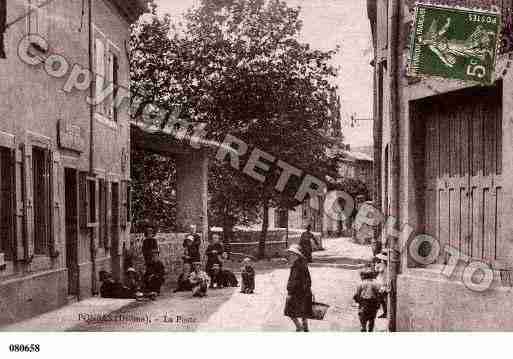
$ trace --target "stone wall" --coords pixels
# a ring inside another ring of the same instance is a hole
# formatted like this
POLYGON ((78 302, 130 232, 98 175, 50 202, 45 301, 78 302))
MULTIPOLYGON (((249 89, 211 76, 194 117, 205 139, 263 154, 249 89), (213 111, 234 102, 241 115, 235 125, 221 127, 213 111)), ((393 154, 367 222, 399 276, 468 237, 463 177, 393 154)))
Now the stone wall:
MULTIPOLYGON (((181 271, 182 267, 182 257, 184 252, 183 243, 187 233, 158 233, 156 237, 157 238, 160 252, 159 256, 165 267, 168 274, 168 281, 174 281, 181 271)), ((231 248, 229 252, 233 254, 231 258, 236 261, 248 256, 256 258, 258 255, 258 242, 260 231, 235 231, 235 241, 230 244, 231 248)), ((286 250, 291 244, 298 243, 301 235, 300 231, 289 233, 288 240, 286 240, 286 229, 278 229, 276 230, 271 230, 268 234, 266 245, 266 257, 268 258, 284 256, 286 250)), ((125 254, 132 252, 134 256, 134 267, 140 273, 144 273, 145 268, 142 253, 142 243, 144 238, 144 234, 130 234, 130 242, 125 254)), ((204 254, 208 243, 206 240, 202 239, 200 250, 202 262, 206 262, 204 254)), ((314 233, 314 235, 319 241, 321 237, 320 233, 314 233)))
MULTIPOLYGON (((158 241, 159 250, 160 252, 159 257, 166 269, 168 276, 167 280, 174 281, 181 271, 182 267, 182 257, 184 253, 183 242, 187 234, 185 233, 158 233, 156 237, 158 241)), ((130 234, 130 244, 127 251, 132 251, 135 259, 134 264, 135 269, 140 273, 144 273, 145 267, 142 252, 142 243, 144 238, 144 234, 130 234)), ((200 250, 203 259, 203 255, 206 248, 206 242, 202 238, 200 250)))
POLYGON ((513 306, 512 287, 496 286, 484 292, 472 291, 459 281, 451 280, 441 276, 440 272, 433 273, 426 269, 412 269, 409 273, 398 275, 397 292, 397 331, 513 331, 513 318, 510 313, 513 306))
MULTIPOLYGON (((280 229, 273 229, 268 232, 266 239, 265 256, 268 258, 285 256, 286 249, 292 244, 298 244, 302 231, 289 231, 288 238, 286 229, 278 228, 280 229)), ((234 235, 235 240, 230 243, 231 253, 238 255, 245 255, 253 257, 258 257, 258 252, 260 231, 236 231, 234 235)), ((321 241, 321 233, 314 233, 315 238, 319 241, 321 241)))

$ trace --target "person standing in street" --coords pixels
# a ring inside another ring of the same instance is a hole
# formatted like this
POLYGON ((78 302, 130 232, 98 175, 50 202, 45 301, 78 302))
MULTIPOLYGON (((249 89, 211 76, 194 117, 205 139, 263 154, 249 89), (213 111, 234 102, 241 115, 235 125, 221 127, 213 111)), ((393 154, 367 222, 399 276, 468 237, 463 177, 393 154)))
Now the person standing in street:
POLYGON ((299 246, 294 244, 290 246, 287 251, 289 255, 289 261, 292 265, 287 285, 287 297, 284 311, 284 315, 290 317, 294 324, 297 332, 303 331, 308 333, 308 319, 313 315, 312 311, 313 297, 311 289, 311 279, 307 264, 307 261, 299 246))
POLYGON ((223 246, 220 241, 220 235, 217 233, 212 233, 212 242, 208 245, 205 253, 207 258, 206 267, 206 271, 209 276, 212 276, 212 269, 215 264, 217 264, 222 268, 222 258, 224 251, 223 246))
POLYGON ((158 243, 155 237, 156 233, 156 227, 154 224, 148 223, 145 228, 144 233, 145 236, 142 245, 142 252, 144 259, 146 268, 150 262, 151 262, 154 250, 158 251, 158 243))
POLYGON ((361 332, 372 332, 374 328, 376 316, 379 305, 379 298, 380 296, 378 284, 373 279, 373 272, 368 269, 366 269, 360 272, 361 282, 357 287, 356 292, 353 297, 353 299, 359 306, 358 314, 361 325, 361 332))
POLYGON ((192 224, 190 227, 190 233, 186 237, 183 243, 184 250, 185 252, 185 256, 184 260, 191 264, 191 265, 195 262, 201 261, 200 248, 201 243, 201 239, 200 235, 196 231, 196 225, 192 224))
POLYGON ((312 245, 312 241, 314 241, 317 247, 321 247, 320 246, 315 237, 312 233, 311 230, 311 226, 310 224, 306 227, 306 231, 302 233, 299 243, 300 248, 306 259, 308 263, 312 262, 312 254, 313 250, 312 245))
POLYGON ((383 313, 378 318, 387 318, 387 298, 389 290, 388 279, 388 273, 387 260, 388 262, 387 252, 382 252, 375 257, 378 261, 375 266, 375 270, 377 273, 377 277, 376 279, 377 283, 380 287, 379 294, 380 292, 379 300, 379 304, 381 305, 383 313))
POLYGON ((255 273, 254 269, 251 265, 251 259, 248 257, 243 260, 243 267, 241 273, 241 293, 249 294, 253 294, 254 293, 255 285, 255 273))

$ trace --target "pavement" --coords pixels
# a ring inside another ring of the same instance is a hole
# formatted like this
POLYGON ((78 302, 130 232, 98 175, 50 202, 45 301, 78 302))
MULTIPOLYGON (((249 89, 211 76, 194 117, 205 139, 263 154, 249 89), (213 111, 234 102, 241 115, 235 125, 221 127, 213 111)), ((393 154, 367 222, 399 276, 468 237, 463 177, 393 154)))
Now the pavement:
MULTIPOLYGON (((243 331, 293 331, 294 327, 290 319, 283 315, 285 296, 285 290, 289 269, 281 263, 269 262, 258 263, 257 269, 255 294, 240 294, 238 288, 210 289, 206 298, 192 298, 190 293, 173 293, 169 289, 154 301, 143 301, 96 298, 91 298, 16 324, 1 328, 0 331, 194 331, 210 332, 243 331)), ((323 321, 310 321, 311 332, 330 331, 359 331, 357 309, 351 300, 358 280, 358 268, 371 258, 371 247, 352 243, 348 238, 324 239, 324 251, 314 252, 314 261, 310 269, 312 280, 312 290, 317 301, 331 305, 323 321)), ((376 323, 376 331, 386 331, 387 323, 386 319, 378 319, 376 323)))

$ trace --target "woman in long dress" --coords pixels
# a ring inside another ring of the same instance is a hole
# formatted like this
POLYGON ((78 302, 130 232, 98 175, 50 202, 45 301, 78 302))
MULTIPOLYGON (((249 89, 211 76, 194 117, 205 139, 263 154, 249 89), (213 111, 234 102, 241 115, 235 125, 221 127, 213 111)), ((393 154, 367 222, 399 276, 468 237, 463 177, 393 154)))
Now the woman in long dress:
POLYGON ((292 265, 287 285, 287 296, 284 313, 286 316, 290 317, 296 327, 296 331, 309 331, 308 324, 308 320, 312 315, 312 302, 311 279, 307 264, 307 260, 301 251, 299 245, 291 245, 288 250, 289 257, 289 261, 292 265))

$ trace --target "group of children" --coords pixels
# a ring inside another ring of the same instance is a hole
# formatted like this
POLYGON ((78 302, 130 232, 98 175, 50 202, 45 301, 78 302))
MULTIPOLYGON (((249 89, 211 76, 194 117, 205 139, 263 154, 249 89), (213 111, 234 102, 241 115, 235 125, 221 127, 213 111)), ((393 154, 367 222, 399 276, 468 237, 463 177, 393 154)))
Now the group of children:
POLYGON ((379 309, 381 306, 383 312, 378 318, 387 318, 387 296, 390 289, 387 277, 387 252, 385 251, 375 256, 372 264, 368 266, 360 272, 361 281, 357 287, 356 292, 353 297, 353 300, 358 303, 359 309, 358 313, 362 332, 371 332, 374 330, 375 320, 379 309))
MULTIPOLYGON (((230 287, 238 287, 238 282, 235 276, 231 271, 224 269, 218 264, 214 264, 209 274, 201 269, 201 262, 194 262, 191 270, 191 266, 188 262, 184 262, 183 271, 178 278, 178 283, 175 292, 184 291, 191 291, 194 297, 203 297, 207 295, 207 289, 230 287)), ((241 273, 241 293, 250 294, 254 292, 255 286, 255 272, 252 266, 250 258, 245 258, 243 262, 243 267, 241 273)))
POLYGON ((99 271, 99 278, 101 282, 100 292, 100 296, 106 298, 112 298, 137 299, 148 298, 154 300, 160 293, 161 287, 164 282, 165 272, 165 268, 163 264, 158 258, 159 250, 153 250, 151 255, 146 260, 146 270, 142 276, 132 267, 127 268, 125 278, 125 284, 115 281, 111 274, 105 270, 99 271))

